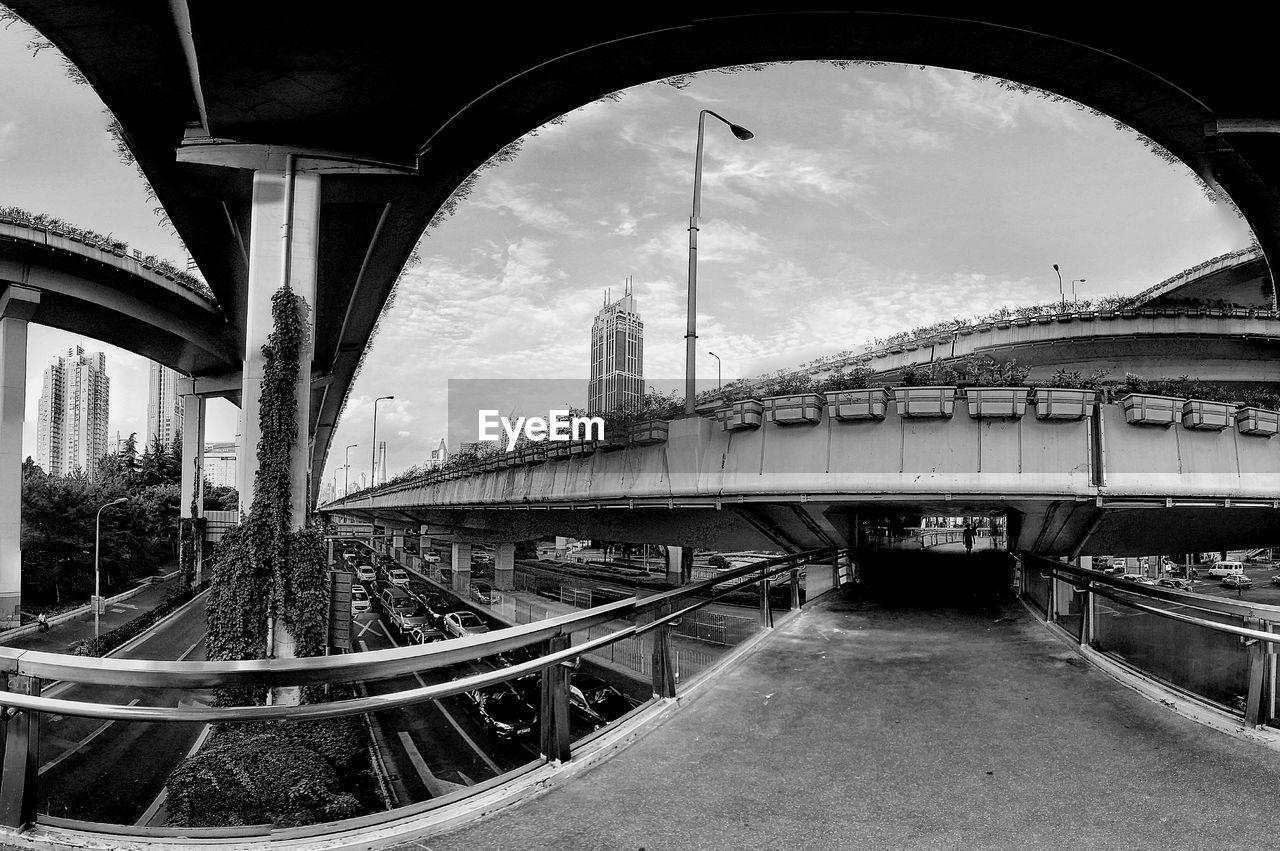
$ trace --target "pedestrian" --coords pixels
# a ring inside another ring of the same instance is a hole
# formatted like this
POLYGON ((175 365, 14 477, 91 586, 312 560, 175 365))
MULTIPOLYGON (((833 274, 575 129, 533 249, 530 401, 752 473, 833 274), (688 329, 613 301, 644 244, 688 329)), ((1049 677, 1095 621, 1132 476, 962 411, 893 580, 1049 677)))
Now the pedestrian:
POLYGON ((963 532, 963 540, 966 551, 967 554, 971 554, 974 542, 975 533, 971 524, 966 523, 963 532))
POLYGON ((38 630, 43 633, 49 631, 49 625, 47 617, 42 611, 37 618, 38 630))

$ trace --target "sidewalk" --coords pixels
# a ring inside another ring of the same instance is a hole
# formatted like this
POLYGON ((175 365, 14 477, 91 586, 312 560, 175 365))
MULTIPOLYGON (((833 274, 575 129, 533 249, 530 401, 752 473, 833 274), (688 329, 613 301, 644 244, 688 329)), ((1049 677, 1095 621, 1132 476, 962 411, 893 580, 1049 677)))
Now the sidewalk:
MULTIPOLYGON (((46 633, 33 632, 23 635, 12 635, 0 632, 0 645, 56 653, 67 653, 71 645, 78 641, 94 638, 94 615, 90 610, 69 620, 55 625, 46 633)), ((100 618, 100 633, 104 634, 137 616, 159 605, 170 590, 181 587, 182 581, 180 575, 168 580, 155 582, 127 600, 113 603, 108 601, 100 618)))

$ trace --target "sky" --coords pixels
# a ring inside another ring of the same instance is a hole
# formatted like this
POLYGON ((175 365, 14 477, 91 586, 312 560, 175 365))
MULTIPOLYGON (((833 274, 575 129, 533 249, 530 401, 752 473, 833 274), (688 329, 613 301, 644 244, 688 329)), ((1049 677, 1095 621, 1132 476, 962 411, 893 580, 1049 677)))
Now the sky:
MULTIPOLYGON (((806 62, 695 76, 687 85, 646 84, 578 109, 524 139, 517 157, 481 171, 469 196, 419 242, 420 265, 405 272, 367 355, 334 438, 323 484, 342 481, 343 449, 352 443, 352 486, 371 458, 374 398, 395 395, 378 405, 378 439, 387 441, 389 474, 425 460, 446 431, 447 381, 480 377, 580 380, 584 405, 591 321, 610 287, 616 298, 629 277, 645 327, 645 375, 651 382, 683 376, 688 225, 699 109, 712 109, 756 133, 744 143, 710 117, 706 126, 698 278, 699 375, 714 376, 713 350, 721 357, 725 380, 792 366, 916 326, 1059 297, 1055 262, 1083 298, 1135 293, 1207 258, 1250 245, 1251 232, 1228 204, 1211 201, 1188 169, 1153 155, 1135 134, 1075 105, 1012 91, 962 72, 912 66, 849 66, 806 62)), ((102 106, 91 89, 71 84, 51 50, 33 57, 18 26, 0 32, 0 203, 45 212, 124 239, 135 247, 185 263, 181 240, 161 227, 132 168, 117 162, 102 106)), ((147 363, 119 350, 82 340, 86 348, 106 349, 112 385, 111 431, 144 433, 147 363)), ((62 332, 32 327, 29 357, 27 451, 34 454, 34 415, 44 363, 77 340, 62 332)), ((235 408, 211 404, 209 440, 232 438, 235 408)))

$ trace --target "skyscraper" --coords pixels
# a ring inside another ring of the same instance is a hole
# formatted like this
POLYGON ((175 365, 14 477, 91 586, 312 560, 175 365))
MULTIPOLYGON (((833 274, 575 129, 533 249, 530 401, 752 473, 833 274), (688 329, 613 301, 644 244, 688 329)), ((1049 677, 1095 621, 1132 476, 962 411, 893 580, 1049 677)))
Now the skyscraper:
POLYGON ((180 375, 173 370, 155 362, 151 362, 150 369, 145 449, 150 447, 157 435, 165 448, 171 448, 176 440, 181 436, 183 419, 182 399, 176 394, 176 383, 180 375))
POLYGON ((643 364, 643 324, 636 309, 630 279, 628 279, 621 299, 610 303, 607 292, 604 305, 593 321, 591 336, 591 365, 588 392, 588 413, 604 412, 641 401, 644 395, 643 364))
POLYGON ((36 461, 50 475, 64 475, 76 470, 92 473, 100 458, 108 452, 109 380, 105 372, 105 354, 101 352, 86 353, 80 346, 69 349, 65 357, 54 358, 44 372, 43 389, 39 404, 36 461))

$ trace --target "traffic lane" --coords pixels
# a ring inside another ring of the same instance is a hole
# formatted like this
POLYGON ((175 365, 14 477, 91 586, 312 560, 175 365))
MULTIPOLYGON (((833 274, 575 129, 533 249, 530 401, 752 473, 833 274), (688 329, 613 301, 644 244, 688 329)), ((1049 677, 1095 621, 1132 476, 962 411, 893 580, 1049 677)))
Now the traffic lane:
MULTIPOLYGON (((466 786, 504 772, 505 768, 490 755, 487 745, 449 699, 374 713, 375 721, 380 724, 390 752, 383 755, 397 776, 406 786, 413 802, 431 797, 431 788, 436 780, 466 786)), ((443 682, 470 671, 469 667, 456 666, 365 684, 370 694, 383 694, 443 682)), ((373 650, 403 645, 403 640, 397 636, 376 616, 363 615, 359 617, 363 631, 360 640, 362 648, 373 650)))
MULTIPOLYGON (((42 718, 39 789, 39 811, 68 818, 126 824, 133 824, 159 795, 173 769, 186 756, 205 725, 201 724, 114 722, 54 715, 42 718)), ((143 641, 116 656, 126 658, 205 660, 205 596, 165 623, 143 641)), ((55 696, 69 700, 168 707, 210 702, 210 691, 181 691, 118 686, 71 685, 54 688, 55 696)))

